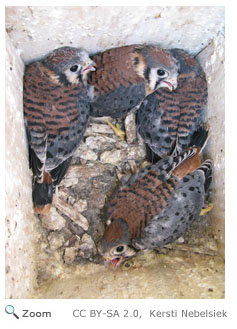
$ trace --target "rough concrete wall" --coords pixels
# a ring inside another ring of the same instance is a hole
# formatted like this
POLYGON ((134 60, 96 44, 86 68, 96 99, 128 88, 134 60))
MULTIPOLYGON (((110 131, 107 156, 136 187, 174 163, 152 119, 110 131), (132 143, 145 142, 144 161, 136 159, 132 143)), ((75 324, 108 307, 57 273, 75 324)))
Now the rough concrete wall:
POLYGON ((32 296, 36 277, 35 264, 35 256, 36 225, 36 221, 32 211, 31 190, 31 178, 30 171, 28 167, 28 158, 23 120, 23 109, 22 98, 23 88, 22 81, 24 65, 20 57, 19 53, 12 44, 8 36, 6 35, 6 119, 6 146, 5 163, 6 169, 5 174, 6 182, 5 180, 6 238, 6 298, 26 298, 32 296))
POLYGON ((203 52, 199 54, 199 59, 206 73, 208 82, 208 109, 206 117, 210 127, 210 137, 206 151, 210 155, 214 162, 213 200, 214 206, 211 216, 213 229, 222 254, 224 254, 225 222, 224 220, 225 216, 225 82, 224 75, 225 77, 224 64, 224 38, 222 34, 219 34, 203 52))
POLYGON ((205 47, 210 41, 224 26, 224 7, 179 6, 165 7, 153 6, 145 7, 141 6, 137 7, 112 7, 108 6, 78 7, 32 7, 7 7, 6 12, 6 22, 7 30, 17 49, 22 49, 22 57, 25 62, 42 56, 55 48, 66 45, 77 46, 83 47, 91 53, 108 48, 127 44, 138 43, 152 43, 160 45, 167 48, 176 47, 182 48, 190 52, 195 54, 205 47))

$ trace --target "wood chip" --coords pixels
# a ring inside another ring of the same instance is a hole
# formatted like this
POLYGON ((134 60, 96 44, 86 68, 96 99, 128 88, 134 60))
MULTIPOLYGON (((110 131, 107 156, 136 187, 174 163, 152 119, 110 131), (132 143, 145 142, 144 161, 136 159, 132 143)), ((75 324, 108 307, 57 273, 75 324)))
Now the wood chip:
POLYGON ((56 206, 59 210, 67 216, 75 223, 81 227, 85 230, 88 230, 89 226, 88 221, 83 215, 79 213, 77 209, 73 208, 74 207, 70 205, 64 201, 60 199, 58 199, 58 202, 56 206))
POLYGON ((125 123, 126 139, 127 143, 129 144, 133 143, 136 139, 137 137, 136 131, 135 114, 133 112, 129 112, 125 119, 124 125, 125 123))
POLYGON ((71 165, 69 168, 65 177, 65 179, 75 179, 83 178, 85 179, 95 177, 102 174, 104 170, 104 166, 102 163, 98 163, 98 161, 96 164, 91 166, 87 165, 71 165))

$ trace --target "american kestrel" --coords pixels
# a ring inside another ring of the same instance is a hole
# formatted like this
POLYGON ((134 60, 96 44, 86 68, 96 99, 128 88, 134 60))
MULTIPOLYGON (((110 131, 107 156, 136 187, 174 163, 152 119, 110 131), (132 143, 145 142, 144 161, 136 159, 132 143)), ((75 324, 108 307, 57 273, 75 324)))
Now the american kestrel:
POLYGON ((124 116, 130 110, 135 107, 148 95, 152 93, 157 89, 162 87, 166 87, 170 90, 177 88, 177 78, 179 66, 177 62, 169 51, 154 46, 142 45, 130 45, 109 49, 92 56, 93 60, 96 62, 97 68, 95 72, 91 72, 88 76, 88 83, 94 86, 94 100, 91 104, 90 116, 110 116, 115 118, 124 116))
POLYGON ((179 49, 171 49, 170 53, 176 58, 180 65, 178 80, 178 86, 172 93, 166 88, 159 89, 154 93, 148 96, 142 103, 137 112, 137 130, 145 142, 156 155, 161 158, 167 155, 173 154, 177 154, 185 150, 189 146, 193 134, 198 128, 203 119, 203 115, 207 104, 207 83, 205 75, 198 61, 183 50, 179 49))
POLYGON ((25 123, 29 146, 30 165, 31 165, 34 177, 33 198, 34 209, 35 213, 44 214, 49 212, 52 202, 55 189, 62 179, 70 163, 72 155, 78 146, 86 129, 88 119, 89 109, 88 103, 93 95, 92 87, 87 87, 87 76, 88 72, 95 70, 94 63, 89 57, 86 51, 78 48, 66 47, 56 49, 52 52, 44 59, 32 63, 26 66, 24 76, 24 111, 25 123))
POLYGON ((136 173, 130 178, 126 185, 114 192, 106 207, 105 212, 106 227, 102 238, 98 244, 98 250, 105 260, 111 263, 114 268, 120 265, 123 261, 132 256, 140 249, 155 249, 163 246, 176 240, 186 231, 188 227, 195 219, 199 218, 205 199, 205 194, 212 180, 212 160, 206 160, 201 165, 200 152, 200 147, 204 147, 207 133, 203 128, 200 128, 200 135, 196 134, 196 142, 200 136, 199 142, 196 147, 189 148, 184 152, 177 156, 168 156, 162 159, 155 164, 147 166, 136 173))

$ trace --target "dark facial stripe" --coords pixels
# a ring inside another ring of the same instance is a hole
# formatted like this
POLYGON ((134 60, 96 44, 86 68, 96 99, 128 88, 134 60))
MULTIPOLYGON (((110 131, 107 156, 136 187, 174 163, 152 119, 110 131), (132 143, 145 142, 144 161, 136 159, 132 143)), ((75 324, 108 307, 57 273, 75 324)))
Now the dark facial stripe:
POLYGON ((149 77, 150 73, 150 69, 148 66, 145 70, 144 75, 145 81, 146 79, 149 83, 150 82, 149 77))

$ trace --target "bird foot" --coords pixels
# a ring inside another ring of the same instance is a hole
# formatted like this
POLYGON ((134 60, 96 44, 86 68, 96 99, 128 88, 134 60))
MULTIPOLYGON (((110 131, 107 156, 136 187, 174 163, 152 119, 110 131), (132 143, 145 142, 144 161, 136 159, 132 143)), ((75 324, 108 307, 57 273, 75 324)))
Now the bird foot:
POLYGON ((121 129, 118 123, 117 122, 115 126, 108 120, 106 120, 107 124, 112 128, 115 134, 115 135, 119 137, 121 141, 124 141, 125 137, 125 132, 122 130, 121 129))
POLYGON ((200 216, 202 216, 211 211, 213 207, 213 204, 211 203, 210 202, 208 206, 203 208, 200 213, 200 216))

